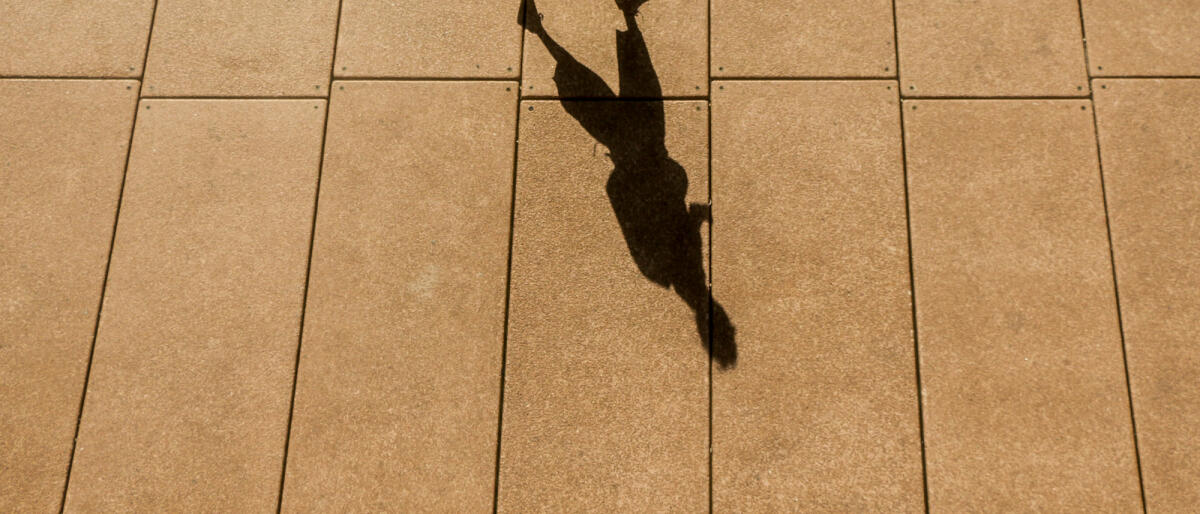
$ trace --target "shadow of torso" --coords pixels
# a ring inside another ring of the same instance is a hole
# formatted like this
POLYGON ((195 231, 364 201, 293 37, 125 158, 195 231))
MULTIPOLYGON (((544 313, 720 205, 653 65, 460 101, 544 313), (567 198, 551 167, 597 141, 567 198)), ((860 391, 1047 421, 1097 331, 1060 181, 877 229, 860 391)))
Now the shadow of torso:
POLYGON ((711 302, 705 272, 700 227, 709 214, 707 206, 689 206, 687 202, 688 179, 684 168, 669 156, 665 143, 665 120, 662 90, 633 11, 625 10, 626 32, 617 31, 617 49, 620 96, 616 95, 600 77, 577 60, 546 33, 532 0, 526 3, 532 8, 523 19, 525 26, 536 34, 556 61, 554 80, 563 107, 594 139, 607 148, 614 167, 606 184, 606 191, 631 256, 641 274, 661 287, 673 289, 695 314, 698 331, 706 347, 722 367, 732 367, 737 357, 733 326, 719 303, 711 302))

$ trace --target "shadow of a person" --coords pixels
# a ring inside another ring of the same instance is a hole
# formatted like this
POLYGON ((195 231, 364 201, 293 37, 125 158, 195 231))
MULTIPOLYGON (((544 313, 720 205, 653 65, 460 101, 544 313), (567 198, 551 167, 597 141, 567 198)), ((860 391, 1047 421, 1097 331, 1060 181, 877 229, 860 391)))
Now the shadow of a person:
POLYGON ((615 94, 599 76, 578 61, 552 38, 542 25, 534 0, 526 0, 520 22, 525 28, 538 37, 556 61, 554 79, 563 108, 595 139, 607 148, 614 168, 606 184, 606 191, 633 260, 644 277, 665 288, 672 288, 694 313, 699 334, 712 359, 722 368, 734 367, 737 357, 734 327, 721 305, 712 299, 706 280, 700 229, 705 220, 712 221, 708 205, 686 203, 688 182, 685 170, 669 156, 665 144, 665 121, 661 87, 636 20, 636 10, 645 0, 617 0, 618 7, 623 11, 627 30, 616 34, 620 95, 615 94))

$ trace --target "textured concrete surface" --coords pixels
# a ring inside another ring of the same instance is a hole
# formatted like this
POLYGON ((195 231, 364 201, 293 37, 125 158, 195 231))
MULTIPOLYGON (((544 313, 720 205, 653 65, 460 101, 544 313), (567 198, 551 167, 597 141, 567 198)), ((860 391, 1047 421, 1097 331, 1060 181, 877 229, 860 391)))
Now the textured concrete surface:
POLYGON ((1200 76, 1200 5, 1194 0, 1162 0, 1155 2, 1132 2, 1120 0, 1082 0, 1084 26, 1086 30, 1090 72, 1094 76, 1150 75, 1189 76, 1200 76))
POLYGON ((319 100, 214 101, 142 101, 134 139, 66 508, 70 512, 126 510, 261 511, 276 508, 301 314, 325 102, 319 100))
MULTIPOLYGON (((637 19, 665 96, 704 96, 708 94, 707 34, 706 3, 702 0, 657 0, 641 5, 637 19)), ((539 0, 536 5, 544 17, 542 22, 548 34, 580 63, 598 75, 614 93, 619 91, 616 33, 627 29, 623 14, 611 0, 539 0)), ((559 97, 554 80, 555 60, 537 36, 526 33, 523 58, 522 96, 559 97)), ((512 18, 515 25, 517 19, 514 11, 512 18)))
POLYGON ((1054 101, 905 101, 905 119, 915 292, 924 407, 930 508, 954 512, 983 510, 1132 511, 1140 509, 1139 488, 1105 224, 1105 215, 1089 102, 1085 100, 1054 101))
POLYGON ((155 0, 44 0, 40 1, 8 1, 0 4, 0 76, 129 77, 140 77, 155 0))
POLYGON ((322 96, 327 94, 338 7, 338 0, 313 0, 298 3, 285 0, 158 0, 146 67, 144 95, 149 96, 322 96))
POLYGON ((1123 80, 1101 79, 1094 81, 1098 125, 1122 315, 1147 506, 1150 511, 1185 512, 1200 504, 1200 387, 1200 331, 1200 203, 1200 104, 1200 80, 1123 80))
MULTIPOLYGON (((626 245, 606 191, 612 165, 603 147, 556 101, 530 101, 521 105, 509 324, 498 499, 499 509, 506 512, 633 511, 700 511, 707 508, 708 362, 691 312, 682 299, 641 275, 626 245)), ((686 171, 688 201, 707 202, 707 112, 703 102, 669 102, 665 104, 665 141, 667 150, 686 171)), ((592 103, 572 107, 605 109, 612 127, 625 127, 622 105, 592 103)))
POLYGON ((0 357, 0 512, 49 512, 59 508, 90 351, 137 94, 135 81, 0 80, 0 120, 0 216, 0 357))
POLYGON ((1197 339, 1195 209, 1197 7, 1192 0, 1141 3, 1106 0, 755 2, 731 0, 542 0, 545 36, 518 23, 519 0, 471 0, 450 4, 372 0, 112 0, 54 0, 0 5, 0 200, 0 510, 77 511, 532 510, 724 511, 795 510, 1071 511, 1188 511, 1197 500, 1197 339), (709 144, 717 144, 715 179, 709 188, 709 144), (644 99, 630 104, 596 100, 619 93, 644 99), (900 296, 916 270, 915 301, 900 296), (667 94, 666 115, 645 98, 667 94), (545 101, 561 94, 588 98, 583 102, 545 101), (77 452, 69 440, 82 415, 77 452), (711 249, 718 273, 704 270, 711 249))
POLYGON ((716 82, 713 93, 713 296, 727 307, 739 334, 739 364, 736 370, 714 373, 712 395, 713 509, 722 512, 842 511, 847 512, 922 512, 921 450, 909 283, 899 102, 895 81, 815 82, 716 82))
POLYGON ((1087 79, 1078 8, 1076 0, 984 0, 969 2, 954 0, 896 0, 897 29, 901 71, 901 85, 906 96, 1086 96, 1087 79))
POLYGON ((335 83, 330 115, 288 465, 283 509, 290 512, 394 510, 412 512, 482 512, 492 508, 504 322, 510 206, 517 91, 516 82, 340 82, 335 83))
POLYGON ((519 76, 522 29, 516 22, 519 0, 471 0, 451 2, 397 2, 389 0, 343 0, 335 69, 335 74, 340 77, 467 77, 514 78, 519 76))
POLYGON ((711 72, 714 77, 852 77, 896 76, 892 2, 888 0, 855 0, 836 2, 749 2, 741 0, 713 0, 711 9, 712 23, 712 55, 711 72))

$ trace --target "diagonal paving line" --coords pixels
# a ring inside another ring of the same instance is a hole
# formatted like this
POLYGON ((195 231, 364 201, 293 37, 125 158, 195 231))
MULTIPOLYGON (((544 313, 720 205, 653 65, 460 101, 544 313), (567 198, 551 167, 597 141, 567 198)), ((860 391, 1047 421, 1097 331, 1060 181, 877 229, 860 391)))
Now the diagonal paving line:
POLYGON ((895 80, 897 85, 897 107, 900 113, 900 129, 901 159, 903 171, 908 267, 911 314, 911 327, 913 339, 915 382, 918 410, 918 424, 920 437, 924 510, 928 514, 930 510, 928 475, 928 468, 924 420, 923 389, 922 385, 919 334, 917 324, 917 311, 913 252, 912 247, 912 224, 905 129, 904 104, 903 89, 900 85, 901 69, 899 49, 898 24, 896 12, 896 1, 892 0, 893 30, 896 72, 895 80))
POLYGON ((58 510, 60 514, 64 511, 68 493, 82 417, 86 399, 99 327, 100 323, 112 260, 113 248, 115 243, 124 191, 137 123, 137 119, 144 86, 145 65, 148 57, 158 2, 156 1, 152 7, 142 64, 142 74, 137 77, 138 85, 138 94, 134 106, 134 112, 130 127, 130 132, 114 216, 103 280, 90 347, 74 432, 72 440, 65 480, 58 510))
POLYGON ((520 125, 520 108, 522 101, 522 82, 524 67, 524 45, 527 31, 522 27, 518 55, 515 103, 514 107, 515 113, 513 141, 513 158, 511 179, 509 233, 506 272, 502 343, 495 445, 495 469, 493 487, 493 513, 498 512, 498 504, 500 481, 504 400, 507 363, 507 349, 509 337, 509 324, 512 272, 512 262, 515 220, 516 194, 520 125))
POLYGON ((1079 16, 1085 68, 1089 76, 1088 93, 1087 98, 1091 106, 1092 119, 1101 194, 1105 216, 1105 222, 1109 261, 1113 284, 1114 300, 1121 343, 1122 359, 1130 418, 1133 446, 1138 479, 1140 500, 1143 513, 1147 510, 1142 464, 1138 442, 1137 427, 1128 362, 1128 353, 1123 319, 1113 246, 1111 225, 1107 191, 1104 178, 1104 168, 1100 146, 1099 131, 1094 94, 1094 79, 1092 75, 1088 50, 1086 24, 1083 13, 1082 0, 1077 0, 1077 7, 1079 16))
POLYGON ((302 346, 309 287, 311 278, 312 258, 319 203, 321 180, 325 158, 328 125, 334 77, 338 37, 343 2, 339 0, 337 9, 333 42, 333 49, 330 60, 329 85, 326 89, 325 109, 320 146, 320 160, 318 164, 311 220, 310 236, 299 326, 287 421, 276 509, 277 513, 281 511, 287 471, 288 454, 293 421, 297 382, 302 346))

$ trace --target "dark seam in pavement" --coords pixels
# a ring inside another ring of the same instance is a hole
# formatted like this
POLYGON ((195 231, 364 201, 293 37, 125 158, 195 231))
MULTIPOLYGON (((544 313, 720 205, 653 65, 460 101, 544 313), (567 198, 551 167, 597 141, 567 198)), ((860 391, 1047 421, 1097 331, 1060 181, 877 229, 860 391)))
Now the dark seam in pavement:
POLYGON ((506 380, 507 354, 512 274, 512 263, 515 220, 516 194, 520 125, 520 108, 523 100, 522 96, 523 60, 526 31, 522 28, 518 62, 514 106, 515 112, 510 197, 510 212, 504 307, 500 376, 495 446, 495 469, 493 487, 493 499, 492 512, 495 514, 498 510, 501 464, 502 423, 506 380))
POLYGON ((140 99, 147 100, 183 100, 204 101, 243 100, 324 100, 328 99, 328 95, 300 96, 194 96, 182 96, 144 96, 140 99))
MULTIPOLYGON (((711 98, 713 82, 712 69, 712 1, 706 3, 707 32, 706 36, 707 51, 706 74, 708 79, 707 114, 708 128, 707 132, 708 184, 708 200, 709 208, 707 272, 708 292, 708 318, 709 328, 707 346, 713 349, 713 282, 713 225, 715 221, 713 205, 712 164, 713 160, 712 143, 712 103, 711 98)), ((713 425, 714 416, 713 405, 713 359, 710 352, 707 363, 708 379, 708 446, 707 451, 708 473, 708 513, 712 514, 714 510, 714 453, 713 444, 714 440, 713 425)))
MULTIPOLYGON (((915 381, 916 386, 922 471, 923 498, 925 514, 930 513, 930 499, 925 429, 924 422, 923 391, 921 369, 920 349, 917 322, 917 308, 915 288, 915 270, 912 240, 912 225, 909 190, 909 182, 907 165, 906 130, 901 88, 897 86, 897 107, 899 111, 900 131, 900 145, 902 161, 906 227, 911 316, 911 330, 913 341, 915 381)), ((898 22, 895 0, 892 4, 896 83, 900 84, 901 71, 899 51, 898 22)))
MULTIPOLYGON (((113 217, 113 224, 107 258, 88 357, 75 427, 59 508, 60 514, 64 512, 77 445, 88 388, 107 285, 123 198, 124 191, 133 144, 144 81, 139 80, 138 97, 134 99, 134 113, 131 121, 125 159, 115 211, 113 217)), ((158 0, 153 4, 143 57, 142 72, 144 76, 153 30, 158 0)))
POLYGON ((286 480, 287 466, 297 387, 310 281, 319 203, 321 182, 327 141, 328 124, 332 105, 332 86, 342 8, 342 1, 339 0, 335 20, 335 28, 329 78, 330 87, 326 87, 327 98, 321 135, 319 159, 314 193, 309 245, 297 339, 293 375, 279 481, 276 512, 281 512, 286 480))
POLYGON ((1091 82, 1096 79, 1091 75, 1090 58, 1087 45, 1086 24, 1083 14, 1082 0, 1077 0, 1077 5, 1080 24, 1080 32, 1085 62, 1085 69, 1089 78, 1088 100, 1091 105, 1092 124, 1096 147, 1096 154, 1102 203, 1104 209, 1106 232, 1109 254, 1118 327, 1120 337, 1127 398, 1131 424, 1131 433, 1138 479, 1140 499, 1143 513, 1147 513, 1147 508, 1139 446, 1138 441, 1126 345, 1121 308, 1110 219, 1100 146, 1100 139, 1094 92, 1091 82))

